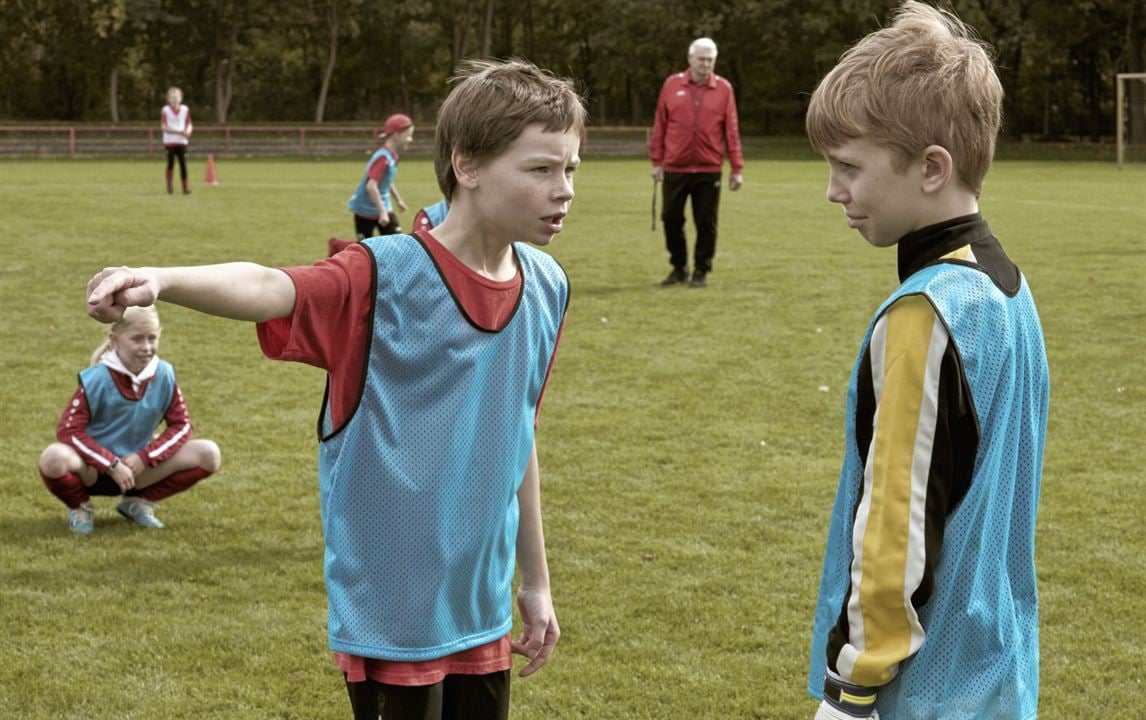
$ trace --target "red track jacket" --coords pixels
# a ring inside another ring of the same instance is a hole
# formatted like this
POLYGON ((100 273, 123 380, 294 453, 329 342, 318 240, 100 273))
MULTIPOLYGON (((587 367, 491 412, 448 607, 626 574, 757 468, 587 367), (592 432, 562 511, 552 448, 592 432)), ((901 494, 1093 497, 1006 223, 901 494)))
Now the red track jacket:
POLYGON ((666 172, 686 173, 693 172, 721 172, 725 153, 729 157, 733 173, 742 173, 744 163, 740 142, 738 117, 732 85, 724 78, 712 73, 704 85, 697 85, 691 81, 690 71, 686 70, 669 76, 664 82, 658 100, 654 124, 649 143, 649 156, 654 166, 663 165, 666 172))

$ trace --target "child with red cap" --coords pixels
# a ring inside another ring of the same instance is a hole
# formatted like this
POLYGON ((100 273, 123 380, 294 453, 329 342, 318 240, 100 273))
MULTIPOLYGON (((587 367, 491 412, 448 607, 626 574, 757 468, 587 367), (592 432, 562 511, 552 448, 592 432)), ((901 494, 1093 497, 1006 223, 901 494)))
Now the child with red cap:
POLYGON ((401 233, 397 215, 392 211, 395 203, 400 211, 408 209, 394 184, 400 154, 410 145, 414 131, 414 123, 409 116, 399 113, 389 116, 386 120, 380 137, 383 141, 382 146, 373 154, 355 191, 349 200, 348 207, 354 214, 356 236, 358 241, 376 234, 383 235, 401 233))

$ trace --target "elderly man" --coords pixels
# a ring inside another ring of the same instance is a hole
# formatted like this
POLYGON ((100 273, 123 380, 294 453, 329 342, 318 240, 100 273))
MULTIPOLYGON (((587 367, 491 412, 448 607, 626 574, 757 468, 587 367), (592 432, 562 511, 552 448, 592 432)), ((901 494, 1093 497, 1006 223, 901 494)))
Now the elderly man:
POLYGON ((688 55, 689 70, 668 76, 660 92, 649 148, 653 180, 663 183, 663 222, 667 248, 673 268, 661 285, 673 285, 686 282, 693 287, 705 287, 707 274, 711 271, 717 236, 717 218, 723 160, 726 154, 731 162, 730 190, 737 191, 742 184, 743 158, 740 142, 738 117, 733 89, 728 81, 714 72, 717 54, 716 42, 707 37, 697 39, 690 45, 688 55), (688 254, 684 232, 684 207, 690 196, 697 234, 692 275, 688 275, 688 254))

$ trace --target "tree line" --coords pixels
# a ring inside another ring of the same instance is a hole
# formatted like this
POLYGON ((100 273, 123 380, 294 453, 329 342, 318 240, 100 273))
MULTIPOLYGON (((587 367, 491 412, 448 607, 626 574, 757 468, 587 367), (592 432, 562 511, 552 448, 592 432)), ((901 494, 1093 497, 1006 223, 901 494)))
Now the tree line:
MULTIPOLYGON (((686 68, 686 47, 695 36, 711 36, 719 43, 718 70, 736 89, 745 134, 799 133, 809 91, 850 44, 885 22, 896 0, 646 0, 0 0, 0 117, 20 121, 154 122, 168 85, 180 85, 199 122, 373 122, 392 112, 405 111, 424 123, 431 121, 457 65, 468 58, 521 56, 577 81, 588 100, 594 125, 649 125, 659 87, 666 74, 686 68)), ((1146 0, 954 0, 947 4, 994 46, 1006 95, 1005 131, 1009 136, 1099 138, 1114 133, 1116 72, 1145 72, 1146 0)), ((1143 83, 1131 83, 1131 122, 1138 138, 1146 138, 1143 83)))

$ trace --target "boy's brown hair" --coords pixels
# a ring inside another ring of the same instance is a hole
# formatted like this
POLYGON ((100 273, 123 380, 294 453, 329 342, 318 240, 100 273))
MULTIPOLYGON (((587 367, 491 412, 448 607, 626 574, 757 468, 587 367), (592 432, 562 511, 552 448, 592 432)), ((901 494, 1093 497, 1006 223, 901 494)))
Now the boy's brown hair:
POLYGON ((519 136, 526 126, 540 122, 546 131, 559 132, 573 131, 584 139, 587 116, 582 100, 569 80, 559 78, 530 63, 517 59, 506 61, 472 61, 452 81, 457 83, 439 110, 435 135, 435 171, 441 193, 450 200, 458 183, 452 165, 452 153, 456 151, 479 160, 495 157, 519 136))
POLYGON ((890 149, 896 157, 896 169, 901 170, 928 145, 940 145, 951 154, 959 178, 977 197, 992 160, 1001 120, 1002 89, 987 45, 953 14, 912 0, 908 0, 894 13, 892 25, 871 33, 846 52, 813 93, 806 118, 806 130, 812 146, 822 154, 852 139, 864 138, 890 149))

